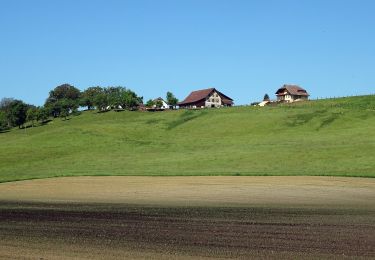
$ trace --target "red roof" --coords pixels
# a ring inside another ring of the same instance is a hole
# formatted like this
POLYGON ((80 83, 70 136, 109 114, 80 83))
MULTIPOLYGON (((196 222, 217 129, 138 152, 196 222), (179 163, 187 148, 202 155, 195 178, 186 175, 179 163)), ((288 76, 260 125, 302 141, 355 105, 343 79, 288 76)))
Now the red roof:
POLYGON ((180 105, 188 104, 197 102, 201 100, 205 99, 210 96, 212 92, 216 91, 222 99, 222 102, 225 104, 233 104, 233 99, 225 95, 218 91, 214 88, 208 88, 210 89, 205 89, 191 92, 184 100, 178 103, 180 105))
POLYGON ((285 95, 284 92, 286 91, 291 95, 305 96, 309 96, 309 95, 306 90, 297 85, 286 85, 286 84, 282 86, 284 87, 279 88, 275 94, 279 96, 285 95))

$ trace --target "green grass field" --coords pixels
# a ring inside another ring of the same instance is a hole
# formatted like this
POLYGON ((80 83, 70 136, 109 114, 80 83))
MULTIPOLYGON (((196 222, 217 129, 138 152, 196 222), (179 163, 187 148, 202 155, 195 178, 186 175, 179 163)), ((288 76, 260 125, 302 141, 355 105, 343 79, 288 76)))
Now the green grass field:
POLYGON ((105 113, 85 112, 66 121, 56 119, 46 125, 23 130, 13 129, 9 132, 0 134, 0 182, 59 176, 100 175, 318 175, 375 177, 375 96, 366 96, 304 102, 298 104, 273 107, 239 107, 193 111, 180 110, 156 113, 146 112, 109 112, 105 113))

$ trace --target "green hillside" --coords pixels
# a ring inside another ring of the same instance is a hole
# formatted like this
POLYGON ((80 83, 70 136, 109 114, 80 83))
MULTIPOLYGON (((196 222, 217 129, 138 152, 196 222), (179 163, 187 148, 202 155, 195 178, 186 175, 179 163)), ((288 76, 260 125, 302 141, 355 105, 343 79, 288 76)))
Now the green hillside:
POLYGON ((274 107, 237 107, 196 111, 140 112, 116 112, 112 111, 105 113, 85 112, 66 121, 55 119, 46 125, 23 130, 13 129, 9 132, 0 134, 0 181, 7 181, 58 176, 93 175, 325 175, 375 177, 375 95, 358 97, 313 101, 291 105, 285 105, 274 107))

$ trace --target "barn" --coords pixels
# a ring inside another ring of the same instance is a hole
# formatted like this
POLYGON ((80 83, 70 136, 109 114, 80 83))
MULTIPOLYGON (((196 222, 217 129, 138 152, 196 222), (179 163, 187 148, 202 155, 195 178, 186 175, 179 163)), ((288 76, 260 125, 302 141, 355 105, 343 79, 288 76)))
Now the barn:
POLYGON ((231 106, 235 103, 233 103, 233 99, 225 95, 219 91, 214 88, 209 88, 207 89, 199 90, 191 92, 183 101, 178 103, 179 107, 182 108, 197 108, 218 107, 226 107, 231 106))

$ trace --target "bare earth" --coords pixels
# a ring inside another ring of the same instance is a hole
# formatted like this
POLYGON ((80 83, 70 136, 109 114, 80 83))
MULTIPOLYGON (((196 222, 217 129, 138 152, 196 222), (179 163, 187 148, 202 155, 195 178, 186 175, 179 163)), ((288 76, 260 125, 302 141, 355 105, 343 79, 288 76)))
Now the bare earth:
POLYGON ((285 259, 318 258, 375 258, 375 179, 327 177, 69 177, 0 184, 0 259, 113 259, 134 258, 146 259, 248 258, 285 259))

